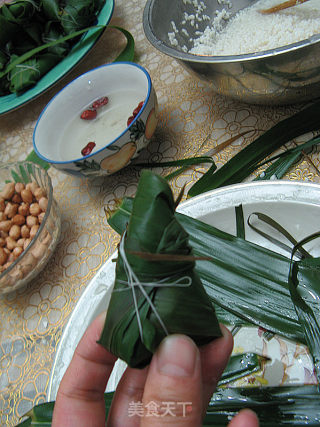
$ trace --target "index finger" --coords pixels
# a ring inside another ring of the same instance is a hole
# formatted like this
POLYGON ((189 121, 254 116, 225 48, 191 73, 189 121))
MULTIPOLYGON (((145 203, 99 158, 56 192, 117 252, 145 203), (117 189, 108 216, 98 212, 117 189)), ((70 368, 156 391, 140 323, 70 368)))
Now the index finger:
POLYGON ((96 342, 100 337, 104 322, 105 313, 96 318, 88 328, 81 339, 75 351, 69 366, 60 384, 56 400, 53 416, 52 427, 58 427, 62 426, 69 427, 86 427, 90 425, 92 427, 104 425, 105 421, 105 413, 104 394, 107 383, 115 362, 117 358, 96 342))

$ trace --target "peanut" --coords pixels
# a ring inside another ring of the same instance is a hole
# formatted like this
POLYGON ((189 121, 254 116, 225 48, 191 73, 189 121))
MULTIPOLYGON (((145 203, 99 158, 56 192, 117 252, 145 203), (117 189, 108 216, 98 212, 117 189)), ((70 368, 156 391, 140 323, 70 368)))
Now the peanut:
MULTIPOLYGON (((0 273, 10 266, 26 249, 37 233, 40 226, 45 216, 48 204, 48 200, 46 196, 46 191, 34 181, 28 184, 18 183, 7 183, 0 193, 0 273)), ((42 235, 42 242, 37 242, 34 255, 28 253, 26 255, 19 271, 20 275, 29 273, 36 263, 43 255, 47 250, 52 238, 48 231, 46 236, 42 235), (28 260, 28 254, 30 255, 30 263, 28 260)))
POLYGON ((39 228, 39 224, 36 224, 32 226, 30 230, 30 237, 31 239, 34 238, 34 237, 36 234, 39 228))
POLYGON ((20 204, 22 201, 21 195, 16 193, 15 193, 12 198, 11 200, 15 203, 20 204))
POLYGON ((3 212, 5 208, 5 199, 2 197, 0 197, 0 212, 3 212))
POLYGON ((7 254, 1 246, 0 251, 0 265, 2 266, 6 263, 8 256, 7 254))
POLYGON ((26 188, 27 189, 22 190, 21 193, 21 197, 24 202, 27 203, 31 204, 33 200, 33 196, 31 191, 30 190, 26 188))
POLYGON ((28 246, 30 244, 31 240, 30 238, 26 238, 24 244, 23 249, 25 250, 28 246))
POLYGON ((30 190, 33 195, 34 195, 34 194, 37 188, 38 190, 39 186, 35 181, 31 181, 33 182, 27 184, 26 187, 26 189, 30 190))
POLYGON ((30 212, 29 208, 29 204, 24 202, 22 202, 18 209, 18 213, 24 216, 28 216, 30 212))
POLYGON ((25 189, 25 185, 22 183, 19 182, 15 184, 15 189, 16 193, 20 194, 23 189, 25 189))
POLYGON ((17 246, 19 246, 23 248, 24 246, 25 238, 20 237, 22 238, 18 239, 16 243, 17 243, 17 246))
POLYGON ((13 251, 12 253, 16 258, 21 255, 22 251, 23 253, 23 248, 20 246, 16 246, 13 251))
POLYGON ((21 237, 24 238, 29 238, 30 236, 30 228, 26 225, 22 225, 21 230, 21 237))
POLYGON ((45 212, 41 212, 38 216, 39 225, 40 224, 41 224, 44 218, 45 214, 45 212))
POLYGON ((34 195, 37 201, 39 201, 42 197, 46 197, 46 193, 44 189, 40 187, 39 187, 34 191, 34 195))
POLYGON ((5 209, 4 213, 9 219, 13 218, 16 213, 17 213, 18 209, 18 205, 14 203, 8 202, 5 209))
POLYGON ((12 221, 10 220, 4 220, 6 221, 1 221, 0 224, 0 230, 5 232, 9 232, 9 231, 11 227, 12 221))
POLYGON ((16 241, 10 236, 9 235, 6 239, 6 246, 9 251, 13 251, 13 250, 16 246, 16 241))
POLYGON ((47 208, 48 204, 48 199, 45 197, 41 197, 43 198, 40 198, 39 202, 39 206, 42 211, 45 212, 47 208))
POLYGON ((1 193, 0 191, 0 197, 1 197, 6 200, 7 200, 11 199, 14 194, 15 188, 15 184, 13 183, 7 183, 2 191, 1 193))
POLYGON ((37 216, 41 213, 42 209, 40 207, 38 203, 32 203, 30 206, 30 214, 33 216, 37 216))
POLYGON ((33 226, 38 224, 38 218, 34 216, 30 215, 29 214, 26 218, 26 223, 29 228, 31 228, 33 226))
POLYGON ((19 225, 15 224, 13 224, 9 231, 9 237, 11 237, 16 241, 20 238, 21 234, 21 227, 19 225))
MULTIPOLYGON (((34 181, 25 185, 20 182, 6 184, 0 194, 0 273, 10 266, 26 249, 36 234, 45 215, 48 204, 48 200, 46 196, 46 191, 34 181)), ((19 274, 22 275, 22 269, 24 274, 28 274, 35 264, 43 255, 46 251, 51 240, 51 236, 48 232, 48 237, 45 242, 39 242, 36 254, 36 259, 32 254, 29 263, 26 258, 22 265, 19 274)))
POLYGON ((26 221, 25 216, 24 216, 20 214, 16 214, 12 219, 12 223, 15 225, 23 225, 25 222, 26 221))

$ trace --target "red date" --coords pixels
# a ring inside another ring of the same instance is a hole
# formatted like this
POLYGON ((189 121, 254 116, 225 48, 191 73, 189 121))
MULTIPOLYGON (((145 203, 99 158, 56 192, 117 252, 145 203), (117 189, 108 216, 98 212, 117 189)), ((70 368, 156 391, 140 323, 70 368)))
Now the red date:
POLYGON ((84 120, 91 120, 95 119, 97 115, 97 111, 96 110, 88 109, 83 111, 80 117, 84 120))
POLYGON ((138 105, 133 111, 132 116, 129 117, 127 121, 127 126, 131 126, 130 125, 135 118, 137 116, 141 109, 144 103, 144 101, 141 101, 138 105))
POLYGON ((90 142, 81 150, 81 154, 84 156, 86 156, 90 154, 95 146, 96 146, 95 142, 90 142))
POLYGON ((100 108, 105 105, 107 105, 109 101, 108 97, 105 96, 98 99, 99 100, 94 101, 91 107, 91 108, 95 110, 100 108))

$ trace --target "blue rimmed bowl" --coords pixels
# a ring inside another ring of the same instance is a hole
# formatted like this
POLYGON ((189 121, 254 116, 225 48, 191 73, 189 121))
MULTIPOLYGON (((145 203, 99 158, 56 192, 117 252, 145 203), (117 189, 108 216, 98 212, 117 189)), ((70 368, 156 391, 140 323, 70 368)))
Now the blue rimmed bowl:
POLYGON ((34 149, 38 156, 49 163, 54 167, 66 173, 86 177, 95 177, 109 175, 118 171, 129 164, 149 142, 156 128, 158 120, 157 107, 157 98, 149 74, 146 69, 134 63, 128 62, 117 62, 98 67, 76 78, 51 99, 38 118, 33 135, 33 143, 34 149))

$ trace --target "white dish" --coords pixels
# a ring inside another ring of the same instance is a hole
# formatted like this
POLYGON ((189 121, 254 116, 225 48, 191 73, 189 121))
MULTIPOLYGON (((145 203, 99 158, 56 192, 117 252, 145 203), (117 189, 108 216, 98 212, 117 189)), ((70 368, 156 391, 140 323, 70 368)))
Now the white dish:
MULTIPOLYGON (((314 184, 286 181, 274 181, 270 182, 257 182, 233 185, 209 192, 191 199, 183 203, 178 207, 178 211, 192 217, 200 219, 230 233, 235 234, 235 218, 234 207, 242 203, 245 219, 250 213, 258 211, 267 214, 284 226, 297 240, 319 230, 320 200, 320 185, 314 184)), ((316 379, 312 376, 313 366, 310 356, 304 346, 289 341, 281 337, 276 336, 268 342, 258 328, 243 328, 235 336, 234 352, 256 352, 272 358, 272 362, 264 367, 263 371, 244 380, 239 380, 235 385, 259 384, 276 386, 281 384, 314 383, 316 379)), ((111 260, 117 256, 114 254, 102 267, 90 283, 80 298, 65 328, 58 347, 50 379, 47 397, 48 401, 54 400, 62 377, 72 357, 75 347, 86 329, 93 319, 101 312, 107 309, 112 290, 115 270, 115 263, 111 260)), ((107 391, 113 391, 126 366, 123 362, 118 360, 108 384, 107 391)), ((246 239, 278 251, 279 249, 246 227, 246 239)), ((319 256, 319 251, 313 250, 313 255, 319 256)))

